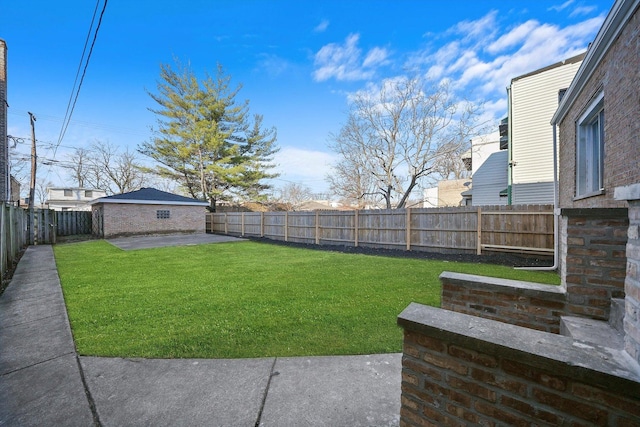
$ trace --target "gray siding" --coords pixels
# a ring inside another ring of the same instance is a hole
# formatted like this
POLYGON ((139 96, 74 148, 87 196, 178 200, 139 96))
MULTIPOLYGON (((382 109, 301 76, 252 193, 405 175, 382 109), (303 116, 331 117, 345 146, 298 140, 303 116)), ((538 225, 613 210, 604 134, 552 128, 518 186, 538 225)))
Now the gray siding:
POLYGON ((513 184, 512 189, 512 204, 554 204, 553 181, 548 182, 541 182, 521 184, 513 184))
POLYGON ((472 205, 476 206, 489 205, 507 205, 507 197, 500 197, 499 193, 507 188, 507 169, 508 153, 506 150, 493 153, 487 158, 479 169, 475 173, 472 179, 472 205))

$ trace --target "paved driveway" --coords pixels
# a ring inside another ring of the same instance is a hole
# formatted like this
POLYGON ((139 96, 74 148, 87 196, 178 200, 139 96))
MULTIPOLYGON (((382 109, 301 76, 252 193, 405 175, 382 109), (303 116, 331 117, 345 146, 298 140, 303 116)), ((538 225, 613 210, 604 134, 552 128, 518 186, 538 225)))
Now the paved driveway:
POLYGON ((168 235, 135 236, 107 239, 108 242, 121 249, 126 250, 146 249, 151 248, 171 246, 180 246, 227 242, 240 241, 244 239, 228 236, 212 234, 170 234, 168 235))

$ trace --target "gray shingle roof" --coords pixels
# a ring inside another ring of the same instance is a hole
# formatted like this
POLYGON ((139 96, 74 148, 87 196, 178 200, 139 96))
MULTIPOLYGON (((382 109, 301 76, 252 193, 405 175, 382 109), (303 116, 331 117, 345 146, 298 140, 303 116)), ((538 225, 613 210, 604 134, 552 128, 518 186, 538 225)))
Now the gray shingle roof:
POLYGON ((208 206, 207 202, 155 189, 156 188, 142 188, 138 190, 126 193, 96 199, 92 204, 99 203, 116 203, 163 204, 186 205, 195 205, 208 206))

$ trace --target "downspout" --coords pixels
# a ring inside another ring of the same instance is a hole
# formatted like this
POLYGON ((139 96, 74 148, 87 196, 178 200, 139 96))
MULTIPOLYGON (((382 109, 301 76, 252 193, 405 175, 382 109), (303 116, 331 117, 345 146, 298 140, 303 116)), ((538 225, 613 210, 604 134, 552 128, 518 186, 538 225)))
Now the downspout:
POLYGON ((511 85, 506 88, 508 95, 508 110, 507 114, 508 120, 508 135, 507 133, 508 141, 508 175, 507 198, 507 205, 512 205, 512 174, 513 170, 512 149, 512 125, 513 121, 512 108, 512 98, 511 85))
POLYGON ((523 270, 549 271, 553 270, 557 270, 558 266, 559 248, 559 223, 558 219, 559 215, 559 200, 558 177, 558 170, 557 166, 558 162, 557 155, 557 127, 556 123, 552 123, 553 141, 553 168, 554 208, 553 216, 554 218, 554 261, 552 266, 546 267, 515 267, 516 269, 523 270))

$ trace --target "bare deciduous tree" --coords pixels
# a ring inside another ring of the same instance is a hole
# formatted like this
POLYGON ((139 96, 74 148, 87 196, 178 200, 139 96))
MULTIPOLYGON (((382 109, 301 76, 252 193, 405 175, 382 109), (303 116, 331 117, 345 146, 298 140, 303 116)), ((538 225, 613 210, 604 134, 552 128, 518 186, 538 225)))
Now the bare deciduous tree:
POLYGON ((88 149, 82 148, 76 148, 68 158, 69 164, 67 168, 71 170, 73 174, 73 177, 78 187, 83 188, 88 185, 86 182, 90 173, 90 170, 93 166, 91 157, 91 153, 88 149))
POLYGON ((333 136, 332 149, 343 156, 343 161, 337 165, 348 170, 334 176, 333 189, 346 188, 357 175, 364 184, 363 195, 368 186, 369 180, 373 179, 371 192, 383 200, 386 208, 404 208, 413 191, 432 174, 451 175, 442 169, 448 165, 443 159, 454 158, 467 143, 479 116, 478 109, 474 104, 456 99, 447 82, 429 88, 421 78, 398 78, 385 81, 379 89, 359 92, 353 96, 352 105, 347 122, 338 135, 333 136))
POLYGON ((301 184, 295 183, 289 183, 280 189, 279 194, 278 202, 286 207, 287 211, 296 211, 301 207, 303 203, 312 199, 312 192, 310 188, 301 184))
POLYGON ((114 145, 108 142, 94 141, 89 149, 78 148, 69 156, 66 168, 71 170, 75 183, 82 188, 87 187, 105 190, 108 195, 119 194, 139 189, 145 185, 149 177, 142 171, 142 167, 136 153, 128 150, 122 151, 114 145))

